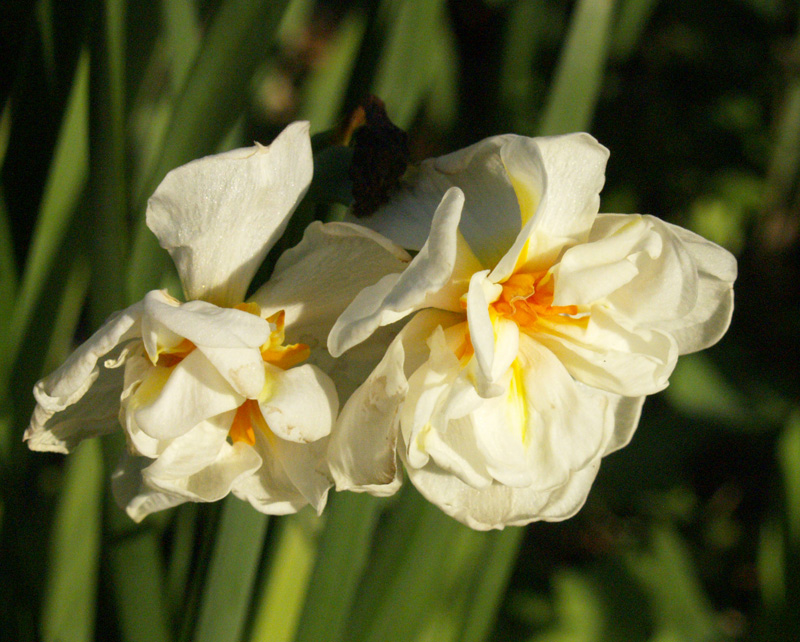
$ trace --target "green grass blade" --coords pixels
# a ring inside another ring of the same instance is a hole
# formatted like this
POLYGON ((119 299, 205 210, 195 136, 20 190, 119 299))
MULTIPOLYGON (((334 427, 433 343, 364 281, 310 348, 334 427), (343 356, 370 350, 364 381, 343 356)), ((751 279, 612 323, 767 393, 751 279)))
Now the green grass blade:
POLYGON ((183 90, 176 101, 168 129, 168 136, 160 157, 133 202, 133 209, 139 221, 135 238, 128 287, 129 300, 136 300, 156 284, 168 261, 167 255, 158 246, 156 239, 144 225, 144 212, 147 199, 168 171, 195 158, 214 152, 220 141, 236 120, 246 105, 249 85, 255 70, 269 50, 273 35, 288 1, 284 0, 269 3, 259 0, 226 0, 217 10, 183 90))
POLYGON ((91 298, 92 327, 97 327, 113 312, 125 306, 124 291, 125 260, 127 256, 127 185, 125 167, 126 150, 125 135, 125 84, 124 67, 125 45, 125 3, 121 0, 107 0, 96 7, 96 27, 92 41, 92 70, 90 82, 90 144, 89 209, 92 232, 90 236, 90 256, 93 264, 91 298))
POLYGON ((2 353, 3 359, 0 363, 0 387, 4 384, 16 359, 36 306, 44 288, 59 248, 65 237, 85 184, 88 171, 88 96, 89 64, 88 55, 84 52, 80 58, 51 167, 32 242, 28 255, 2 353))
POLYGON ((101 450, 98 441, 90 441, 83 444, 68 460, 64 487, 55 519, 45 600, 42 617, 42 639, 46 642, 88 642, 94 638, 95 612, 101 525, 102 492, 104 480, 101 450))
POLYGON ((487 639, 495 619, 518 554, 525 530, 517 527, 511 527, 501 531, 494 531, 483 535, 485 545, 483 557, 476 566, 472 586, 467 592, 468 601, 462 617, 460 634, 458 638, 459 642, 480 642, 487 639))
POLYGON ((552 135, 584 130, 589 127, 601 87, 611 38, 615 2, 611 0, 580 0, 574 8, 568 32, 539 122, 538 131, 539 135, 552 135))
POLYGON ((409 128, 425 96, 432 88, 445 58, 440 49, 448 44, 442 36, 441 25, 443 20, 444 4, 443 0, 410 0, 399 4, 391 3, 385 6, 396 5, 397 14, 392 21, 385 48, 382 54, 372 91, 385 102, 390 119, 402 128, 409 128))
POLYGON ((201 600, 193 642, 239 642, 245 629, 247 616, 251 605, 254 583, 267 525, 267 517, 254 509, 249 504, 232 496, 224 500, 220 522, 218 526, 210 564, 201 600))
POLYGON ((164 595, 162 563, 158 533, 151 530, 147 530, 125 537, 110 545, 108 554, 121 637, 125 642, 168 642, 172 640, 164 613, 164 595))
POLYGON ((294 640, 298 642, 334 642, 342 639, 348 615, 352 607, 359 581, 367 562, 381 504, 379 500, 366 494, 348 493, 335 493, 326 509, 326 522, 320 537, 316 563, 309 583, 307 596, 294 640))
POLYGON ((293 637, 296 629, 317 553, 316 517, 307 510, 298 514, 287 516, 281 519, 277 536, 277 540, 271 549, 270 562, 253 614, 253 625, 248 639, 252 642, 260 642, 264 640, 279 642, 289 642, 293 637))
POLYGON ((640 42, 643 33, 656 6, 658 0, 622 0, 619 9, 612 45, 612 55, 618 59, 625 59, 631 56, 635 51, 640 42))
POLYGON ((382 527, 381 534, 358 591, 344 639, 365 642, 382 642, 386 640, 413 640, 423 630, 432 604, 436 603, 442 587, 442 575, 448 569, 452 540, 463 527, 426 500, 409 484, 404 489, 387 522, 382 527))

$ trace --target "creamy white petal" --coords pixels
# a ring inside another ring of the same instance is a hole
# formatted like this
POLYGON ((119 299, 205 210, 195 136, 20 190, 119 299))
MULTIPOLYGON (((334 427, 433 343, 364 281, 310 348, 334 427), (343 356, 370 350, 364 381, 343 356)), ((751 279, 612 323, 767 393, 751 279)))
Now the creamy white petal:
POLYGON ((66 453, 82 439, 114 430, 113 415, 115 396, 117 403, 122 390, 122 370, 114 370, 123 363, 127 352, 123 349, 118 350, 101 366, 96 365, 99 359, 113 351, 116 347, 140 336, 140 321, 144 305, 140 302, 114 314, 55 371, 35 384, 33 391, 37 403, 24 438, 32 449, 66 453), (98 388, 85 397, 94 386, 98 388))
POLYGON ((726 250, 683 228, 660 222, 666 231, 690 256, 696 268, 698 281, 696 298, 694 306, 679 318, 666 322, 655 322, 655 327, 670 333, 677 340, 680 354, 686 354, 704 349, 716 343, 728 329, 733 311, 733 284, 737 275, 737 266, 735 258, 726 250))
POLYGON ((540 490, 550 489, 563 485, 574 471, 581 469, 600 454, 613 427, 607 420, 611 418, 606 412, 608 403, 606 397, 588 387, 578 387, 562 363, 551 352, 529 337, 522 335, 520 339, 520 351, 515 374, 517 392, 524 399, 525 421, 524 440, 532 473, 531 486, 540 490))
POLYGON ((383 276, 403 272, 412 258, 401 248, 380 235, 364 227, 343 223, 321 223, 316 221, 307 227, 302 240, 298 245, 282 254, 268 282, 250 298, 259 305, 263 316, 267 317, 284 310, 288 338, 300 336, 313 338, 317 345, 324 345, 333 323, 362 289, 373 284, 383 276))
MULTIPOLYGON (((608 400, 606 425, 613 426, 613 431, 607 433, 602 455, 607 455, 620 449, 629 443, 638 425, 645 397, 625 397, 608 393, 604 393, 608 400)), ((576 382, 579 388, 583 388, 583 384, 576 382)), ((602 392, 594 389, 593 392, 602 392)))
POLYGON ((437 295, 450 281, 456 264, 458 244, 458 225, 464 200, 463 194, 457 189, 448 191, 436 211, 428 240, 418 254, 401 274, 391 274, 383 277, 378 283, 361 291, 335 323, 328 338, 328 348, 333 356, 339 356, 348 349, 364 340, 377 328, 395 322, 416 310, 430 305, 430 297, 437 295))
POLYGON ((459 315, 431 310, 426 310, 416 314, 402 330, 388 348, 382 360, 366 380, 353 394, 343 407, 330 438, 328 454, 329 465, 338 490, 364 491, 381 496, 394 494, 401 482, 401 473, 397 462, 396 451, 400 407, 406 395, 408 374, 415 371, 428 358, 426 339, 440 325, 446 327, 459 320, 459 315))
POLYGON ((460 230, 468 244, 484 266, 494 265, 508 248, 520 230, 520 213, 517 199, 498 151, 506 141, 515 137, 510 134, 486 139, 466 148, 441 157, 424 161, 402 190, 391 201, 372 216, 357 221, 381 233, 400 245, 412 250, 419 250, 428 237, 433 214, 445 193, 452 187, 457 187, 466 195, 460 230))
POLYGON ((336 390, 332 380, 324 373, 314 366, 306 364, 284 371, 269 364, 264 364, 269 370, 268 375, 274 387, 269 397, 259 401, 261 413, 272 431, 277 437, 292 442, 307 443, 316 441, 330 434, 332 425, 336 418, 339 406, 336 390))
POLYGON ((605 168, 610 152, 587 133, 577 133, 558 136, 516 140, 520 154, 523 146, 531 146, 534 142, 541 154, 546 178, 546 186, 543 198, 534 216, 537 220, 536 229, 544 232, 553 237, 569 237, 575 242, 585 242, 599 209, 599 194, 605 182, 605 168))
POLYGON ((196 345, 208 348, 258 348, 269 339, 271 329, 269 323, 260 317, 242 310, 221 307, 202 301, 196 300, 177 305, 165 301, 161 292, 155 291, 145 296, 145 316, 143 320, 143 330, 146 334, 145 344, 152 359, 156 357, 154 348, 161 332, 166 329, 176 336, 188 339, 196 345))
POLYGON ((654 329, 624 326, 626 319, 615 316, 611 310, 601 306, 594 306, 586 317, 578 319, 541 317, 534 331, 528 332, 531 336, 554 353, 575 379, 593 387, 625 396, 632 397, 655 393, 665 388, 677 361, 678 353, 677 343, 670 334, 654 329))
MULTIPOLYGON (((123 388, 124 367, 109 368, 103 365, 95 369, 95 373, 89 379, 91 386, 75 403, 68 405, 62 410, 54 410, 40 403, 36 405, 29 426, 25 432, 24 439, 31 450, 67 453, 73 449, 84 439, 104 435, 119 429, 119 415, 120 395, 123 388)), ((124 348, 118 347, 112 354, 123 352, 124 348)))
POLYGON ((222 451, 236 411, 232 410, 200 422, 184 434, 167 442, 153 463, 142 471, 146 479, 176 479, 192 475, 215 462, 222 451))
POLYGON ((262 315, 268 317, 281 310, 285 311, 286 343, 303 343, 312 350, 308 363, 318 366, 334 380, 340 399, 346 400, 367 377, 383 356, 386 347, 396 334, 396 329, 378 330, 370 338, 349 351, 346 359, 334 359, 326 349, 327 337, 335 321, 361 290, 375 283, 381 276, 402 271, 412 259, 406 252, 375 232, 357 225, 313 222, 306 230, 302 241, 281 256, 269 281, 251 297, 261 308, 262 315))
POLYGON ((599 457, 582 468, 574 472, 565 484, 551 492, 547 502, 539 511, 537 519, 543 521, 562 521, 575 515, 585 503, 593 483, 599 471, 601 461, 599 457))
POLYGON ((202 502, 215 502, 228 495, 239 480, 251 476, 261 467, 262 461, 254 449, 245 443, 239 442, 232 445, 225 442, 214 462, 204 467, 196 473, 181 478, 159 477, 148 474, 148 468, 142 471, 143 479, 147 485, 161 492, 184 497, 189 501, 202 502))
POLYGON ((367 379, 351 396, 342 409, 329 441, 328 461, 337 490, 365 491, 378 496, 392 495, 401 485, 401 476, 396 455, 396 444, 399 419, 398 412, 407 388, 407 382, 403 373, 403 360, 404 356, 402 339, 398 336, 388 348, 384 357, 367 379))
POLYGON ((278 438, 274 446, 274 452, 289 479, 308 504, 320 515, 326 504, 328 492, 332 485, 332 481, 325 471, 326 467, 325 456, 327 449, 327 440, 323 438, 313 443, 303 444, 283 440, 278 438))
POLYGON ((190 340, 238 394, 248 398, 257 398, 264 385, 263 361, 259 347, 269 339, 271 328, 269 323, 259 316, 237 309, 221 308, 203 301, 192 301, 182 304, 164 299, 163 293, 157 291, 148 293, 145 299, 145 312, 142 323, 145 346, 154 363, 159 353, 169 346, 179 344, 173 337, 190 340))
POLYGON ((597 219, 588 243, 569 249, 554 270, 556 280, 555 305, 586 305, 603 300, 619 314, 623 314, 633 323, 642 324, 683 318, 696 305, 698 285, 697 268, 689 253, 669 233, 664 224, 653 217, 634 215, 600 215, 597 219))
POLYGON ((284 467, 282 453, 278 438, 256 430, 255 436, 256 442, 253 448, 247 447, 253 452, 259 454, 259 458, 263 463, 253 474, 240 477, 232 488, 232 492, 239 498, 249 502, 255 509, 263 513, 275 515, 295 513, 309 503, 308 499, 302 494, 284 467))
POLYGON ((236 393, 199 350, 195 350, 174 367, 156 397, 152 400, 140 389, 131 398, 136 423, 143 432, 155 439, 172 439, 184 434, 202 421, 236 408, 244 402, 244 397, 236 393))
POLYGON ((45 410, 56 412, 76 403, 92 385, 98 374, 96 366, 99 359, 113 350, 117 345, 141 336, 139 324, 143 310, 142 301, 115 313, 85 342, 75 350, 59 368, 36 384, 34 388, 34 395, 37 401, 45 410))
POLYGON ((189 500, 185 497, 156 490, 145 484, 142 477, 141 470, 151 463, 150 459, 123 453, 120 461, 111 478, 112 482, 112 491, 115 501, 120 508, 124 509, 132 520, 138 523, 151 513, 161 511, 184 503, 189 500))
POLYGON ((297 122, 288 126, 271 145, 240 149, 193 161, 169 172, 147 203, 147 224, 174 259, 188 299, 201 299, 220 305, 233 305, 242 301, 253 275, 266 254, 283 232, 291 214, 306 192, 313 173, 313 164, 307 122, 297 122))

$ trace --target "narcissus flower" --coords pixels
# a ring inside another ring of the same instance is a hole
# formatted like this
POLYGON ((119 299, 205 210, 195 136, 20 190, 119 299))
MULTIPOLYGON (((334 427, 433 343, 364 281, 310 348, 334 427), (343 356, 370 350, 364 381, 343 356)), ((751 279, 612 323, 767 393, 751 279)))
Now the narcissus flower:
POLYGON ((216 501, 231 492, 265 513, 291 513, 308 504, 321 512, 331 483, 325 460, 327 438, 340 405, 334 383, 313 361, 334 320, 357 291, 380 275, 402 269, 409 259, 374 234, 346 224, 311 225, 301 243, 280 258, 271 280, 248 302, 243 302, 250 281, 269 249, 275 244, 308 187, 313 172, 308 123, 294 123, 268 147, 258 146, 196 160, 169 173, 148 202, 147 223, 175 262, 188 301, 184 304, 162 291, 150 291, 143 300, 115 314, 57 370, 34 386, 37 405, 25 437, 31 449, 68 452, 81 440, 115 430, 122 423, 129 449, 114 477, 115 495, 133 519, 187 501, 216 501))
POLYGON ((597 214, 608 151, 586 133, 552 138, 494 137, 445 157, 426 161, 394 201, 363 222, 406 248, 420 251, 402 274, 391 274, 360 293, 336 323, 329 337, 329 351, 337 356, 367 338, 377 328, 415 314, 391 344, 382 361, 344 407, 331 439, 330 462, 337 488, 389 494, 401 483, 398 453, 414 486, 447 513, 473 528, 487 529, 570 517, 583 505, 604 456, 627 444, 635 430, 644 396, 666 388, 678 356, 710 346, 726 332, 732 311, 736 261, 727 251, 688 231, 646 215, 597 214))

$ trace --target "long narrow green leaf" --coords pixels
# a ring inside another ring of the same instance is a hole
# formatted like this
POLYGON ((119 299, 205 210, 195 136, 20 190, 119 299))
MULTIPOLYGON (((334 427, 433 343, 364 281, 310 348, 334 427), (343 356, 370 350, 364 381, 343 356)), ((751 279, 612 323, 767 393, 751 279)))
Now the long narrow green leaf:
POLYGON ((461 525, 445 515, 436 506, 423 499, 410 484, 404 488, 397 505, 391 512, 389 522, 382 527, 380 539, 358 590, 344 639, 365 642, 382 642, 386 640, 413 640, 423 629, 430 605, 434 604, 442 586, 440 579, 448 564, 452 541, 461 525))
POLYGON ((84 52, 80 58, 51 167, 35 230, 32 244, 28 254, 5 344, 0 361, 0 388, 4 383, 21 347, 21 342, 26 332, 59 248, 63 241, 86 181, 88 170, 88 55, 84 52))
POLYGON ((658 0, 622 0, 619 9, 612 45, 612 53, 615 58, 624 59, 629 57, 635 50, 654 10, 658 0))
POLYGON ((160 158, 134 198, 133 209, 139 220, 133 252, 128 287, 129 300, 137 300, 156 283, 167 262, 166 254, 158 248, 157 241, 144 224, 144 212, 147 199, 168 171, 191 160, 215 151, 219 142, 237 119, 247 102, 248 90, 254 71, 267 53, 274 33, 288 0, 265 3, 261 0, 225 0, 217 11, 183 90, 176 102, 160 158))
POLYGON ((334 642, 342 639, 348 614, 353 604, 357 587, 367 561, 380 508, 380 501, 370 495, 351 493, 337 493, 332 497, 326 510, 326 523, 321 535, 316 564, 310 580, 304 608, 297 629, 295 642, 334 642))
POLYGON ((74 642, 93 640, 101 525, 103 469, 100 447, 95 440, 83 444, 68 460, 64 488, 55 521, 51 550, 47 588, 42 617, 42 637, 45 642, 74 642))
MULTIPOLYGON (((0 185, 0 336, 5 337, 7 332, 11 317, 17 288, 17 273, 15 261, 13 242, 2 187, 0 185)), ((0 346, 2 346, 3 339, 0 339, 0 346)))
POLYGON ((351 12, 338 28, 333 41, 329 46, 330 50, 322 66, 314 71, 304 88, 304 100, 297 118, 311 121, 313 133, 332 129, 337 123, 337 117, 342 107, 349 79, 353 69, 358 49, 361 45, 366 29, 366 18, 359 12, 351 12))
POLYGON ((231 496, 224 501, 222 512, 202 597, 194 638, 194 642, 239 642, 245 629, 246 620, 251 604, 254 582, 267 525, 267 517, 253 509, 249 504, 231 496))
POLYGON ((125 87, 124 66, 125 44, 125 3, 121 0, 106 0, 96 6, 96 27, 93 31, 90 88, 90 170, 88 195, 90 220, 93 232, 90 236, 90 254, 93 265, 93 284, 90 301, 93 327, 98 327, 108 315, 124 306, 124 270, 127 253, 127 211, 125 163, 125 87))
POLYGON ((468 591, 468 601, 461 620, 460 642, 480 642, 487 639, 493 625, 514 565, 525 532, 523 528, 512 527, 502 531, 483 534, 485 541, 485 554, 475 568, 472 585, 468 591))
POLYGON ((148 530, 124 538, 110 545, 109 550, 109 563, 112 576, 120 631, 125 642, 169 642, 171 638, 164 612, 164 588, 162 583, 163 575, 161 567, 160 543, 156 532, 148 530))
POLYGON ((612 20, 614 13, 614 0, 580 0, 574 8, 569 30, 557 66, 551 89, 548 94, 539 122, 538 131, 540 135, 561 134, 588 128, 599 95, 612 32, 612 20))
POLYGON ((308 511, 285 517, 280 522, 277 540, 272 549, 269 565, 254 614, 252 631, 249 638, 251 642, 260 642, 264 639, 279 642, 289 642, 294 635, 316 556, 317 536, 312 519, 308 511))
POLYGON ((399 4, 393 3, 397 8, 397 14, 392 22, 385 49, 381 56, 377 75, 373 85, 373 93, 385 101, 389 115, 398 126, 406 128, 411 125, 422 101, 433 85, 441 66, 434 63, 445 60, 439 49, 447 45, 440 30, 445 4, 442 0, 411 0, 399 4))

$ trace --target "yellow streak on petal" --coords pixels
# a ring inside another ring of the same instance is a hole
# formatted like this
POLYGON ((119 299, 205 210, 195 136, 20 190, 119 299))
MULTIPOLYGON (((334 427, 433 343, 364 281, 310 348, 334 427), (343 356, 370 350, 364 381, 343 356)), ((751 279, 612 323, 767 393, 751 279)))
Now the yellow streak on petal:
POLYGON ((521 224, 523 227, 534 214, 539 204, 538 199, 530 191, 527 186, 510 172, 506 166, 506 171, 516 195, 520 209, 521 219, 521 224))
POLYGON ((152 368, 145 376, 128 402, 128 409, 133 410, 151 403, 159 396, 167 381, 175 367, 164 367, 159 365, 152 368))
POLYGON ((511 419, 511 425, 520 425, 522 443, 527 445, 529 437, 527 428, 528 424, 528 415, 525 392, 524 376, 523 369, 518 359, 515 359, 512 364, 512 375, 508 391, 508 401, 511 419))

